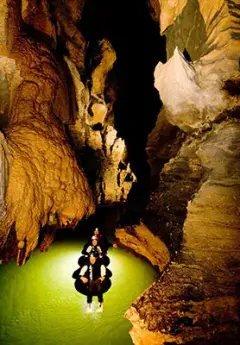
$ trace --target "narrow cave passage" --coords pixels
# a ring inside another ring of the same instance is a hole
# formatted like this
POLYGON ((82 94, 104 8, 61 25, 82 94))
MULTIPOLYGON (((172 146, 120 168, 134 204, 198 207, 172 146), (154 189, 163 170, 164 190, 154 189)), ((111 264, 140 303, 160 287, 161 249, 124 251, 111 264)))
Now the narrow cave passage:
POLYGON ((128 156, 132 169, 137 177, 138 181, 133 187, 128 198, 129 212, 138 217, 145 205, 148 193, 148 183, 149 169, 145 149, 148 135, 154 125, 161 106, 158 93, 154 86, 153 74, 155 66, 160 60, 166 62, 165 42, 165 38, 160 36, 159 29, 159 24, 154 22, 150 15, 148 6, 146 0, 136 1, 114 1, 106 0, 102 1, 94 0, 86 3, 80 25, 83 33, 88 43, 90 55, 99 40, 106 38, 110 41, 116 51, 117 59, 110 77, 113 83, 118 83, 118 93, 117 100, 114 107, 115 117, 115 126, 118 131, 118 136, 122 137, 126 143, 128 151, 128 156))

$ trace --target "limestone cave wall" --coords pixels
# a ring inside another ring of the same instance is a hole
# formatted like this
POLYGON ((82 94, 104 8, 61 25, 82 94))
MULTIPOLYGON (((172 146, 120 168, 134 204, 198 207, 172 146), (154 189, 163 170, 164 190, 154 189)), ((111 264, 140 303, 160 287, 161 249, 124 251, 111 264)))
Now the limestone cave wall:
POLYGON ((240 192, 239 157, 240 142, 239 111, 239 1, 175 1, 161 0, 148 2, 153 19, 159 22, 159 33, 165 35, 168 59, 166 63, 159 62, 155 69, 155 84, 163 104, 154 128, 149 136, 147 150, 153 181, 153 185, 147 208, 147 212, 143 220, 148 227, 166 243, 171 253, 171 260, 161 276, 145 293, 136 300, 125 316, 134 324, 131 333, 134 344, 239 344, 239 290, 240 246, 239 233, 240 229, 239 210, 240 192))
MULTIPOLYGON (((240 223, 239 218, 240 185, 239 166, 240 135, 239 118, 239 23, 239 0, 148 0, 148 7, 154 21, 159 24, 159 35, 165 36, 167 61, 159 61, 154 71, 154 84, 163 105, 149 137, 146 150, 151 171, 151 192, 146 210, 139 225, 117 230, 116 234, 120 241, 151 261, 162 273, 157 281, 141 296, 136 300, 126 314, 133 325, 131 333, 134 344, 187 344, 238 344, 239 334, 240 223)), ((130 167, 125 142, 118 134, 115 124, 114 104, 119 96, 118 82, 114 75, 114 68, 118 57, 111 41, 104 37, 93 43, 85 40, 80 24, 89 1, 0 0, 0 118, 1 132, 0 177, 0 238, 1 258, 6 262, 14 256, 19 264, 25 263, 32 250, 39 244, 41 250, 47 250, 53 239, 57 227, 73 227, 84 217, 94 213, 96 203, 125 202, 136 177, 130 167)), ((135 144, 132 156, 139 153, 135 144)), ((144 163, 140 169, 147 169, 144 163)))
POLYGON ((0 231, 2 260, 6 262, 13 256, 19 264, 25 263, 32 250, 39 244, 41 250, 47 250, 53 239, 57 228, 63 227, 72 228, 84 217, 94 213, 96 203, 124 202, 133 183, 136 179, 129 166, 125 144, 123 140, 117 136, 113 118, 113 107, 116 97, 116 86, 107 78, 116 60, 116 54, 109 41, 105 39, 100 40, 92 56, 87 49, 87 43, 79 27, 85 1, 79 1, 37 1, 9 1, 1 0, 0 5, 1 24, 0 29, 0 86, 1 132, 1 216, 0 231))
POLYGON ((45 23, 51 34, 51 40, 47 43, 40 34, 38 40, 33 36, 37 33, 32 29, 33 37, 27 35, 29 27, 24 24, 22 12, 24 8, 19 1, 8 1, 1 4, 3 16, 0 20, 6 24, 2 31, 1 50, 2 56, 1 73, 6 84, 5 95, 2 104, 7 104, 1 115, 6 117, 2 129, 5 139, 5 158, 8 168, 5 172, 8 177, 5 187, 5 209, 1 216, 1 245, 3 257, 15 256, 18 263, 24 263, 38 243, 40 229, 49 224, 51 216, 55 217, 59 226, 74 226, 83 216, 92 214, 95 209, 93 196, 84 173, 77 163, 75 154, 68 141, 64 125, 72 122, 71 96, 68 90, 68 81, 64 73, 66 67, 62 58, 58 56, 51 49, 51 44, 54 44, 54 29, 48 26, 47 17, 45 23))

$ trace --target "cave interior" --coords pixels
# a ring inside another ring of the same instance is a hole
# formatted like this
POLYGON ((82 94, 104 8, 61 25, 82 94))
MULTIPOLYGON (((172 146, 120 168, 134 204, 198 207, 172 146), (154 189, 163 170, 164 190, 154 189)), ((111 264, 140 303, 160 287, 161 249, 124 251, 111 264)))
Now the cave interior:
POLYGON ((209 2, 205 0, 118 0, 114 1, 106 0, 2 0, 0 11, 0 85, 1 134, 0 161, 0 258, 3 265, 14 259, 19 266, 27 265, 34 250, 46 252, 54 241, 85 238, 97 225, 108 238, 115 238, 119 245, 148 260, 159 272, 158 278, 129 308, 125 315, 133 324, 130 334, 134 344, 238 345, 240 325, 239 300, 240 262, 240 192, 239 60, 240 48, 239 21, 240 9, 239 0, 222 0, 209 2))

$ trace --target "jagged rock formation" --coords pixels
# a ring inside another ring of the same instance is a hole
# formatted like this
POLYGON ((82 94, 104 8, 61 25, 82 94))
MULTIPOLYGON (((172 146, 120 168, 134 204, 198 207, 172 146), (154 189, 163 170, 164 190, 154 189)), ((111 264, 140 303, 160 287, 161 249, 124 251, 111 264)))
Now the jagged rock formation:
MULTIPOLYGON (((66 78, 64 72, 64 61, 51 50, 47 43, 40 39, 36 42, 33 38, 24 36, 24 32, 27 28, 22 19, 21 1, 9 0, 7 4, 7 18, 6 27, 7 43, 4 50, 11 60, 9 66, 13 71, 12 64, 13 60, 19 75, 18 85, 8 91, 12 96, 12 102, 8 105, 11 110, 8 116, 8 123, 5 133, 8 148, 11 159, 9 163, 9 179, 6 194, 6 213, 0 224, 1 246, 8 246, 8 253, 12 251, 14 256, 17 256, 18 263, 23 263, 38 243, 39 229, 49 223, 50 214, 56 215, 58 226, 74 226, 85 215, 90 215, 95 209, 92 194, 83 171, 79 168, 74 152, 69 144, 63 123, 71 123, 71 105, 66 78), (11 229, 14 224, 15 232, 11 229)), ((2 40, 2 45, 6 43, 2 40)))
MULTIPOLYGON (((239 3, 231 0, 211 2, 207 0, 150 0, 150 10, 154 19, 160 21, 160 33, 166 35, 167 63, 157 65, 155 72, 155 85, 164 104, 149 139, 147 150, 154 180, 158 177, 157 186, 151 195, 144 222, 148 228, 136 227, 118 231, 119 238, 126 246, 130 241, 133 249, 143 255, 165 272, 133 305, 127 313, 134 326, 131 332, 134 344, 230 344, 237 345, 239 328, 239 270, 240 264, 239 215, 239 99, 239 3), (167 267, 170 252, 172 261, 167 267)), ((101 40, 92 56, 78 25, 85 1, 25 0, 1 0, 0 5, 0 93, 1 128, 3 132, 1 144, 1 221, 0 225, 1 255, 7 260, 5 254, 16 257, 18 263, 23 263, 38 243, 39 231, 42 226, 40 249, 45 251, 53 239, 57 226, 73 226, 84 216, 94 212, 94 200, 86 178, 78 163, 82 163, 99 202, 125 201, 135 178, 130 169, 124 141, 119 138, 114 127, 113 107, 118 91, 112 79, 116 54, 109 40, 101 40), (75 152, 69 143, 71 138, 75 152)))
POLYGON ((170 158, 175 157, 185 137, 185 133, 177 127, 169 123, 166 117, 166 111, 163 107, 157 119, 155 126, 152 131, 149 135, 146 149, 148 157, 148 161, 151 168, 151 178, 153 186, 154 182, 158 176, 164 165, 164 164, 168 162, 170 158))
POLYGON ((176 47, 173 55, 166 64, 159 63, 155 70, 155 87, 158 89, 166 109, 166 114, 168 121, 174 125, 176 125, 185 132, 208 127, 210 122, 214 121, 224 109, 231 109, 235 100, 224 92, 224 90, 220 91, 221 83, 219 86, 220 80, 215 73, 215 81, 208 82, 212 77, 208 75, 208 80, 203 81, 194 68, 194 66, 187 62, 182 54, 177 47, 176 47))
POLYGON ((77 94, 77 100, 78 110, 75 123, 68 126, 73 139, 74 145, 79 151, 80 156, 88 151, 89 157, 84 165, 92 181, 92 186, 97 196, 97 201, 102 203, 121 202, 126 201, 129 192, 136 179, 130 168, 127 158, 126 146, 124 140, 118 137, 116 129, 114 127, 114 120, 113 105, 117 97, 116 92, 107 79, 108 74, 111 70, 116 60, 116 55, 111 43, 107 40, 103 40, 99 42, 99 56, 93 57, 96 61, 97 66, 93 70, 91 74, 91 82, 88 87, 81 81, 79 73, 72 61, 66 58, 69 68, 71 72, 77 94))
POLYGON ((0 149, 0 222, 6 215, 6 199, 5 201, 6 192, 8 184, 9 166, 9 159, 10 157, 7 144, 3 134, 1 132, 0 134, 0 142, 1 140, 0 149))
POLYGON ((162 101, 168 111, 167 116, 169 122, 178 126, 185 131, 191 131, 194 127, 200 129, 201 125, 205 128, 218 117, 223 110, 235 108, 240 105, 236 99, 225 93, 223 85, 228 79, 234 80, 238 79, 239 55, 240 51, 238 33, 239 25, 235 19, 238 17, 239 7, 236 2, 230 1, 209 2, 205 0, 192 1, 161 1, 161 13, 160 17, 161 27, 161 33, 167 36, 167 46, 168 62, 163 65, 160 61, 155 70, 155 86, 160 92, 162 101), (183 57, 181 53, 182 51, 192 63, 188 63, 183 57))
POLYGON ((79 28, 85 1, 57 1, 35 0, 11 1, 1 0, 0 5, 1 22, 0 27, 0 99, 1 127, 6 138, 4 146, 4 164, 9 167, 9 177, 4 166, 2 170, 5 177, 2 183, 1 248, 1 254, 7 261, 11 255, 17 258, 18 263, 23 263, 39 242, 41 251, 46 251, 53 240, 57 227, 74 227, 81 218, 94 212, 96 202, 125 202, 133 183, 136 179, 130 168, 125 143, 118 135, 114 127, 113 105, 116 99, 117 88, 109 78, 109 74, 116 60, 116 54, 109 41, 103 39, 99 44, 97 56, 87 56, 87 44, 79 28), (84 172, 87 174, 93 193, 89 187, 84 172), (78 166, 83 166, 84 173, 78 166))
POLYGON ((154 236, 150 230, 142 223, 138 224, 140 225, 130 226, 125 229, 117 229, 115 234, 117 239, 122 243, 120 244, 132 249, 136 253, 146 258, 150 261, 152 265, 158 267, 159 271, 162 272, 169 262, 170 258, 169 251, 165 244, 156 236, 154 236))
POLYGON ((155 128, 149 137, 149 160, 154 170, 153 175, 162 168, 156 188, 152 193, 148 206, 148 214, 144 221, 151 230, 162 238, 170 249, 172 257, 171 262, 159 280, 150 287, 132 306, 125 315, 134 324, 131 333, 134 344, 181 344, 201 345, 203 344, 239 344, 239 290, 240 246, 239 233, 240 229, 239 212, 240 191, 239 156, 240 145, 239 100, 239 24, 236 19, 239 15, 239 4, 235 1, 225 1, 211 2, 203 0, 193 1, 151 1, 153 18, 160 14, 161 33, 166 35, 168 60, 165 65, 159 64, 155 71, 155 84, 159 91, 164 107, 159 116, 155 128), (160 139, 165 130, 171 132, 170 143, 173 143, 173 151, 160 139))
POLYGON ((183 239, 182 229, 186 215, 188 202, 194 197, 194 195, 199 188, 204 177, 205 173, 198 156, 196 155, 194 146, 190 145, 183 145, 179 151, 175 158, 170 159, 168 163, 165 164, 161 172, 159 184, 151 194, 147 209, 148 211, 148 217, 146 217, 147 225, 158 235, 164 240, 173 255, 178 251, 183 239))

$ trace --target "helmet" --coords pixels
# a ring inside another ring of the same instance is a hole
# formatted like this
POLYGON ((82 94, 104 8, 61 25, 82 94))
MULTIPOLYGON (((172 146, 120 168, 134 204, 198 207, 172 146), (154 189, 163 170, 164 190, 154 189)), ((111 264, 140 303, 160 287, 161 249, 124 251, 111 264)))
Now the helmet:
POLYGON ((99 237, 94 235, 94 236, 91 237, 91 240, 97 240, 98 242, 99 238, 99 237))

